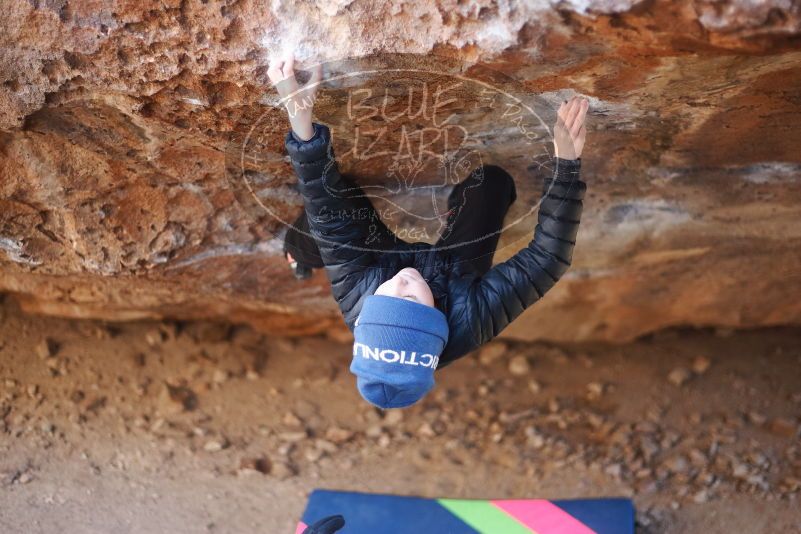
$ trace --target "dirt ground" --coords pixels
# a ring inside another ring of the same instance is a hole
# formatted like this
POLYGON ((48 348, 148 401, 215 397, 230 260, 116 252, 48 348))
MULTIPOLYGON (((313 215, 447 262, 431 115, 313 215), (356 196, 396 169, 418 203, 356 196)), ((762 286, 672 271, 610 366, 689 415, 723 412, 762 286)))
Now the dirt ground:
POLYGON ((361 401, 347 368, 351 351, 347 340, 266 338, 247 328, 197 323, 155 322, 112 324, 24 316, 7 300, 0 305, 0 533, 291 533, 313 487, 461 498, 632 496, 638 510, 638 532, 801 532, 801 442, 801 330, 777 329, 746 332, 678 330, 660 333, 627 346, 526 344, 497 341, 437 374, 438 384, 424 402, 407 410, 381 413, 361 401))

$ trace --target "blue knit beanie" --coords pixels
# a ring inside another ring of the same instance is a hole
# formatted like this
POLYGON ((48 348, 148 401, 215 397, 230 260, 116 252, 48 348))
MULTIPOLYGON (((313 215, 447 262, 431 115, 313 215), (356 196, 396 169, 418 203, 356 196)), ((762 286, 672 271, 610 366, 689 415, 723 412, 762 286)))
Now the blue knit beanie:
POLYGON ((353 357, 350 370, 357 378, 357 387, 365 400, 382 409, 406 407, 416 402, 434 386, 434 373, 448 338, 448 327, 446 315, 436 308, 399 297, 380 295, 368 295, 365 299, 354 329, 353 357))

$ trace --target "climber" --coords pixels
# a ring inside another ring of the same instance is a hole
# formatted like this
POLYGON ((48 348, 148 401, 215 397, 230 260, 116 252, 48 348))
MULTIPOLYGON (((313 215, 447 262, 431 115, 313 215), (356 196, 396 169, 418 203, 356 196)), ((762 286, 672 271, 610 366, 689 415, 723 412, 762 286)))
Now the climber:
POLYGON ((271 62, 267 72, 288 112, 291 128, 284 141, 297 177, 305 209, 296 228, 289 228, 286 239, 286 257, 304 277, 314 266, 324 266, 335 299, 355 339, 350 371, 355 375, 358 390, 365 400, 383 409, 409 406, 424 396, 434 385, 434 372, 492 339, 559 280, 570 265, 587 185, 578 177, 586 134, 585 119, 589 104, 587 99, 575 97, 560 104, 554 129, 553 176, 546 177, 534 236, 527 246, 508 260, 493 267, 492 259, 506 212, 516 196, 513 178, 499 166, 481 165, 453 189, 448 200, 447 237, 432 245, 422 242, 408 243, 396 237, 380 220, 370 202, 350 178, 341 174, 334 158, 329 127, 311 120, 313 105, 323 72, 318 64, 307 83, 300 86, 295 77, 293 56, 271 62), (458 211, 455 198, 459 198, 465 208, 458 211), (340 215, 360 213, 366 216, 340 215))

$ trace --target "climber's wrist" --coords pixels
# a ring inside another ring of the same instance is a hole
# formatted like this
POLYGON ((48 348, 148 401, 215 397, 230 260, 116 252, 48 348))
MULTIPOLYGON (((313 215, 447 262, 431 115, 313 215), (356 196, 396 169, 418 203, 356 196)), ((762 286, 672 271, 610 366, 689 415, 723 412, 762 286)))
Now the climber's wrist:
POLYGON ((566 149, 560 149, 559 145, 555 145, 554 157, 566 160, 575 160, 580 159, 582 153, 576 151, 572 146, 566 149))
POLYGON ((315 130, 312 123, 311 116, 305 117, 290 117, 290 122, 292 131, 297 138, 302 141, 307 141, 313 137, 315 133, 315 130))

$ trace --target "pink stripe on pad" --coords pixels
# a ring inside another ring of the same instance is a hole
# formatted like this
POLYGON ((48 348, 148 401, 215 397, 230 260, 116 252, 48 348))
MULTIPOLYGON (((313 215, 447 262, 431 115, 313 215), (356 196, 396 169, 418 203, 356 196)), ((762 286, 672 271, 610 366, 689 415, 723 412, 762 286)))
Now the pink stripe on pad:
POLYGON ((302 522, 298 522, 300 523, 297 525, 295 534, 302 534, 307 527, 307 525, 302 522))
POLYGON ((588 527, 550 501, 541 499, 532 500, 496 500, 490 502, 538 534, 596 534, 593 530, 588 527))

